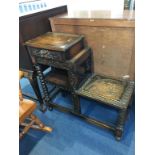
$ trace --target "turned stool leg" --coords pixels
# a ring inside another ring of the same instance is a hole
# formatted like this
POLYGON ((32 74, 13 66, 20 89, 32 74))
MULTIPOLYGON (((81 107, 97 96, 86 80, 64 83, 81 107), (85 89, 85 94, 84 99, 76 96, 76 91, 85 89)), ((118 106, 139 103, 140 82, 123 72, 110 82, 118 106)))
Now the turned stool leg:
POLYGON ((19 138, 21 139, 24 135, 25 134, 27 133, 30 128, 36 129, 47 132, 52 132, 52 128, 44 125, 39 119, 38 117, 33 114, 31 114, 29 118, 26 118, 31 122, 27 123, 24 123, 24 122, 19 125, 24 126, 24 130, 23 128, 22 132, 20 132, 19 138))
MULTIPOLYGON (((22 126, 25 126, 22 132, 20 133, 19 134, 19 139, 21 139, 29 130, 34 123, 36 121, 33 120, 28 124, 22 126)), ((22 124, 21 123, 21 125, 22 125, 22 124)))
POLYGON ((127 109, 123 109, 122 111, 121 109, 119 113, 117 125, 115 131, 115 136, 117 140, 120 140, 122 136, 124 128, 124 126, 127 114, 127 109))

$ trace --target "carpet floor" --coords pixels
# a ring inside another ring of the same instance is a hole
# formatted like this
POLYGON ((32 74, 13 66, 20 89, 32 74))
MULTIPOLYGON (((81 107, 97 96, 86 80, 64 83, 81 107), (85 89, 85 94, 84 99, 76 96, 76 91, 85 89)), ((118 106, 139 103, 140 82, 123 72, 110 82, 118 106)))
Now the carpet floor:
MULTIPOLYGON (((107 129, 103 129, 90 124, 75 116, 55 110, 43 113, 36 109, 35 114, 47 125, 53 127, 53 132, 49 133, 38 131, 31 129, 29 131, 23 138, 19 143, 19 151, 20 155, 134 155, 135 147, 135 125, 134 120, 135 120, 134 116, 135 111, 134 106, 134 102, 130 108, 128 117, 126 122, 125 127, 124 133, 121 141, 116 141, 114 136, 112 132, 108 131, 107 129)), ((106 106, 101 105, 94 101, 86 100, 88 99, 81 98, 81 103, 82 113, 105 122, 114 123, 116 120, 117 113, 115 109, 110 108, 106 106)), ((72 107, 70 96, 64 97, 60 94, 55 98, 55 102, 56 102, 67 107, 72 107)), ((21 81, 21 84, 23 92, 35 96, 32 88, 27 79, 23 78, 21 81)))

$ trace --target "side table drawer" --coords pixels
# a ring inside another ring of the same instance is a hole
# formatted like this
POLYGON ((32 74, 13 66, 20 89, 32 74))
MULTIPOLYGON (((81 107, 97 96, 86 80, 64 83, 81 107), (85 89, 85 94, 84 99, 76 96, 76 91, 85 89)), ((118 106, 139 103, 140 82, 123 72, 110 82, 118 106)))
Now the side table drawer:
POLYGON ((29 47, 29 51, 30 51, 32 56, 36 58, 42 58, 58 61, 63 61, 64 57, 63 59, 63 55, 58 52, 53 52, 52 50, 52 52, 48 50, 44 49, 40 49, 29 47))
POLYGON ((38 57, 46 58, 48 59, 52 59, 56 61, 61 61, 63 62, 71 59, 81 51, 84 47, 84 36, 80 35, 67 34, 63 33, 55 33, 49 32, 47 33, 30 40, 24 43, 28 47, 29 53, 30 51, 31 56, 38 57))

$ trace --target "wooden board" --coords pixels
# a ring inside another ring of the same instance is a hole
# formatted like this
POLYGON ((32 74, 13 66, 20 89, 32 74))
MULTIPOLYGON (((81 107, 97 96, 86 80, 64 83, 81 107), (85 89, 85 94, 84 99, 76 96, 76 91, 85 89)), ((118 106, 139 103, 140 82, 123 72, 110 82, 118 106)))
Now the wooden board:
POLYGON ((99 18, 99 19, 95 18, 91 19, 85 18, 75 18, 71 17, 71 18, 67 17, 67 15, 63 15, 61 16, 55 17, 49 19, 51 24, 52 29, 56 32, 63 32, 77 34, 81 34, 85 36, 85 44, 87 44, 91 47, 93 51, 94 63, 94 72, 98 74, 110 76, 112 76, 116 78, 129 78, 130 80, 134 80, 134 73, 135 75, 134 66, 134 54, 135 56, 134 47, 134 19, 130 20, 127 19, 126 15, 124 20, 124 18, 120 19, 104 19, 99 18))

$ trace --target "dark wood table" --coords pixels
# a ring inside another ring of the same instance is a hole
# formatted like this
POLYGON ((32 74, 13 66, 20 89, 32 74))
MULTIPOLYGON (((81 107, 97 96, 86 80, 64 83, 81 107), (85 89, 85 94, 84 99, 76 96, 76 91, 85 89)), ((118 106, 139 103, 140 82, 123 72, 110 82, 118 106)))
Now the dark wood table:
POLYGON ((76 91, 74 91, 85 76, 84 75, 89 73, 90 71, 91 73, 91 60, 90 62, 91 56, 91 49, 88 47, 84 47, 84 37, 81 35, 76 35, 64 33, 57 33, 49 32, 30 40, 26 42, 25 43, 29 52, 38 75, 41 83, 45 98, 44 99, 46 105, 41 104, 42 110, 46 109, 48 107, 51 111, 54 105, 50 103, 50 102, 53 97, 62 89, 69 91, 71 94, 73 102, 73 108, 74 112, 79 113, 80 113, 81 110, 77 101, 76 102, 77 97, 74 92, 76 91), (42 71, 41 69, 41 65, 47 65, 51 67, 52 69, 46 77, 44 76, 42 71), (50 98, 49 92, 47 88, 46 82, 49 82, 56 86, 54 90, 51 92, 53 93, 50 98))

